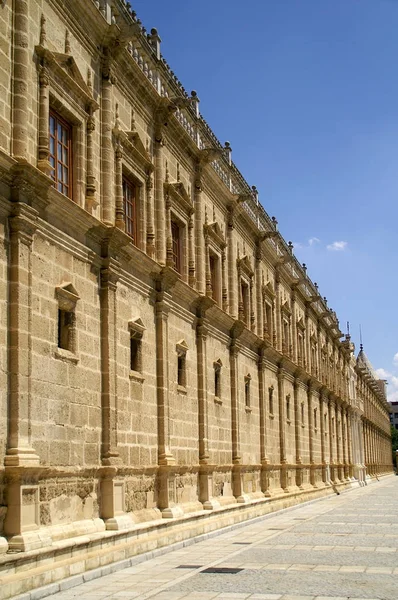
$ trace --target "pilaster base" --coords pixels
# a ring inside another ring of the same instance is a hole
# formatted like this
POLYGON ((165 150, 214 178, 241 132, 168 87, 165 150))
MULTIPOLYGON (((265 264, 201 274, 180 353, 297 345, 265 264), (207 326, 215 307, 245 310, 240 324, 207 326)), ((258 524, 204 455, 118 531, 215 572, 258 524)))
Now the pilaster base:
POLYGON ((0 555, 3 554, 5 554, 8 550, 8 543, 6 539, 6 538, 0 536, 0 555))
POLYGON ((38 466, 40 463, 40 459, 33 448, 25 447, 18 448, 9 448, 5 457, 4 462, 5 467, 13 467, 38 466))
POLYGON ((213 498, 210 499, 202 503, 203 505, 203 509, 206 510, 214 510, 220 508, 221 506, 219 502, 213 498))
POLYGON ((118 531, 130 529, 136 525, 130 515, 126 514, 122 514, 109 518, 104 521, 106 529, 112 531, 118 531))
POLYGON ((183 509, 179 506, 176 506, 172 507, 168 507, 162 510, 162 518, 173 519, 175 518, 182 517, 184 513, 183 509))
POLYGON ((38 531, 25 532, 11 537, 8 542, 8 551, 19 552, 26 552, 50 546, 52 545, 52 538, 45 529, 37 530, 38 531))

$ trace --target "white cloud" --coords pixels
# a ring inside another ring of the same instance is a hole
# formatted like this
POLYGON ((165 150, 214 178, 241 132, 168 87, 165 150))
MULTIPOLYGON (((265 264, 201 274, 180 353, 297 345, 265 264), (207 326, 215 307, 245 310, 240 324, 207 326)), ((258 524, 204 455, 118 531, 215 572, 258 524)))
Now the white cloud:
POLYGON ((382 368, 380 368, 376 370, 376 373, 380 379, 387 379, 393 376, 392 375, 392 374, 382 368))
POLYGON ((345 241, 336 241, 326 246, 327 250, 334 251, 344 251, 346 248, 348 243, 345 241))
POLYGON ((317 243, 320 243, 320 239, 316 237, 311 237, 308 241, 308 245, 311 246, 317 243))
POLYGON ((387 398, 389 402, 398 402, 398 375, 397 371, 398 363, 398 353, 396 353, 393 358, 393 362, 396 367, 392 373, 383 368, 376 369, 376 373, 379 378, 387 380, 388 385, 387 388, 387 398))

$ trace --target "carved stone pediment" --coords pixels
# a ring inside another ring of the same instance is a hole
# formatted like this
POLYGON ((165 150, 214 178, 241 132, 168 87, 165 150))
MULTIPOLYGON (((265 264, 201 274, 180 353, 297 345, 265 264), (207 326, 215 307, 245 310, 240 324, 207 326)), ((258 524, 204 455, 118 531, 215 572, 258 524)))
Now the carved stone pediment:
POLYGON ((130 334, 133 337, 137 338, 141 338, 146 328, 141 318, 139 317, 138 317, 128 322, 130 334))
POLYGON ((38 44, 35 48, 36 53, 40 59, 41 65, 46 68, 51 79, 63 87, 61 89, 71 92, 76 99, 80 99, 81 103, 84 104, 86 109, 97 110, 100 106, 94 99, 91 91, 80 72, 76 62, 72 55, 57 52, 53 52, 38 44))
POLYGON ((254 272, 251 265, 250 261, 247 255, 246 255, 238 259, 237 260, 237 266, 239 270, 250 278, 254 276, 254 272))
POLYGON ((176 182, 172 183, 168 182, 164 182, 164 187, 165 195, 169 197, 169 200, 173 200, 185 213, 190 214, 194 213, 194 207, 191 198, 182 182, 176 182))
POLYGON ((262 289, 263 295, 267 296, 271 299, 272 299, 276 296, 275 295, 274 289, 270 281, 267 281, 269 282, 263 284, 262 289))
POLYGON ((305 324, 303 318, 301 317, 297 322, 297 328, 303 331, 305 331, 305 324))
POLYGON ((290 304, 288 300, 285 300, 281 305, 281 309, 285 314, 286 315, 291 316, 291 309, 290 304))
POLYGON ((77 302, 80 298, 74 286, 69 282, 68 282, 56 287, 56 296, 58 300, 59 306, 61 310, 70 311, 74 310, 77 302))
POLYGON ((138 164, 151 171, 153 170, 153 165, 150 157, 137 131, 123 132, 117 125, 113 130, 114 141, 120 144, 127 155, 131 155, 138 164))
POLYGON ((204 223, 204 229, 205 235, 207 235, 212 242, 218 247, 222 249, 226 247, 226 241, 220 226, 215 220, 214 222, 210 223, 204 223))

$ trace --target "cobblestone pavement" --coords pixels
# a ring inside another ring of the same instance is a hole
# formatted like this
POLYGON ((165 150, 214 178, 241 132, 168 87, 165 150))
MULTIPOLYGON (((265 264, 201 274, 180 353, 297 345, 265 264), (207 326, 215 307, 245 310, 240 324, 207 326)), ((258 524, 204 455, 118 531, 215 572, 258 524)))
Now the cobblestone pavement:
POLYGON ((164 554, 136 565, 52 595, 53 600, 71 600, 77 597, 81 600, 103 599, 120 600, 228 600, 397 600, 398 596, 398 478, 389 477, 366 487, 270 515, 188 546, 164 554))

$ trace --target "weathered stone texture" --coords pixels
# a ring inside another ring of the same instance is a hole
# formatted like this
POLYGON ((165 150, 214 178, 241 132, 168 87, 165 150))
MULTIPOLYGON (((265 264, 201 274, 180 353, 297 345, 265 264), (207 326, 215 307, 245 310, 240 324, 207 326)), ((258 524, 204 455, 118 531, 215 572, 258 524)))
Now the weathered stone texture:
MULTIPOLYGON (((132 535, 137 522, 144 533, 126 555, 161 545, 156 535, 145 541, 153 521, 162 533, 159 519, 173 520, 166 530, 170 541, 266 512, 270 501, 288 505, 355 484, 391 471, 388 412, 384 392, 362 350, 357 360, 349 336, 344 338, 336 318, 259 202, 256 189, 249 186, 231 160, 231 147, 221 145, 200 115, 197 95, 188 96, 158 54, 156 33, 146 35, 123 2, 77 0, 66 7, 62 1, 15 0, 0 7, 0 458, 0 576, 14 566, 1 557, 5 552, 38 550, 37 569, 42 568, 48 552, 59 552, 66 569, 35 578, 37 584, 80 571, 79 553, 88 553, 84 541, 72 552, 68 539, 86 535, 105 547, 115 545, 114 560, 119 556, 122 537, 111 533, 125 530, 132 535), (58 119, 57 135, 64 139, 71 177, 62 181, 59 155, 56 186, 51 178, 49 111, 58 119), (65 540, 64 550, 54 549, 56 540, 65 540), (179 519, 190 513, 189 526, 179 519)), ((15 595, 32 583, 7 580, 2 588, 15 595)), ((84 568, 94 567, 100 559, 88 557, 84 568)))

